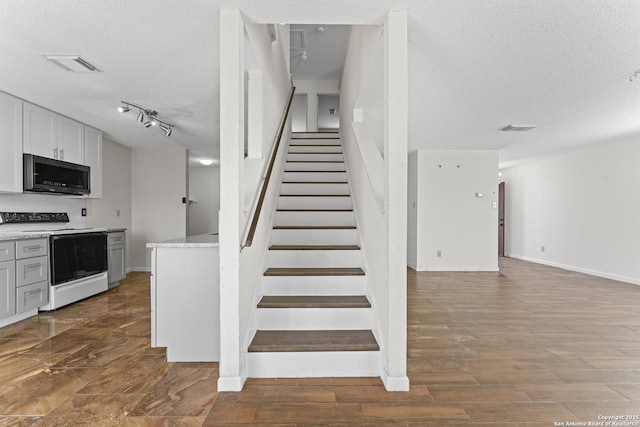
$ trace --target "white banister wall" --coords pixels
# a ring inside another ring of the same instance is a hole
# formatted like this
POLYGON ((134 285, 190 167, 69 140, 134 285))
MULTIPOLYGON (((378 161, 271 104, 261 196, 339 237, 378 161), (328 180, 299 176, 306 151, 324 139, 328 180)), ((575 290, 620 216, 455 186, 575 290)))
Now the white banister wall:
POLYGON ((367 275, 371 285, 371 298, 376 311, 379 327, 376 332, 383 355, 382 378, 388 391, 408 390, 409 382, 406 373, 406 255, 407 141, 408 91, 407 18, 405 12, 389 12, 383 28, 378 26, 354 26, 349 40, 341 86, 341 124, 345 154, 364 251, 367 275), (383 70, 368 69, 373 54, 380 48, 381 35, 383 39, 384 55, 383 70), (375 78, 376 73, 384 73, 384 86, 368 84, 368 78, 375 78), (384 141, 384 157, 372 155, 377 148, 376 140, 384 141), (367 117, 379 117, 379 111, 383 111, 383 128, 367 117))
MULTIPOLYGON (((222 9, 220 19, 220 56, 225 59, 220 64, 221 91, 220 128, 221 162, 220 256, 221 348, 220 377, 217 388, 221 391, 241 391, 246 375, 246 350, 254 332, 251 326, 251 317, 255 301, 277 194, 277 185, 269 185, 252 245, 241 250, 262 186, 263 180, 290 89, 290 80, 285 52, 288 52, 288 26, 246 23, 237 9, 222 9), (247 114, 247 135, 250 139, 251 156, 244 158, 245 136, 245 114, 247 114), (259 84, 253 85, 245 80, 253 75, 245 66, 245 59, 254 71, 253 76, 259 78, 259 84), (260 92, 244 98, 246 86, 260 92), (276 40, 272 43, 270 31, 275 31, 276 40), (245 99, 249 105, 245 111, 245 99), (248 44, 245 51, 245 38, 248 44)), ((272 175, 277 177, 284 164, 281 148, 272 175)), ((285 146, 290 134, 285 130, 282 141, 285 146)))
POLYGON ((221 176, 219 225, 220 267, 220 336, 221 344, 218 387, 220 391, 241 391, 244 381, 242 373, 246 370, 240 352, 241 337, 239 312, 240 308, 239 296, 240 268, 240 250, 242 230, 242 161, 244 153, 244 73, 243 57, 244 26, 239 10, 235 9, 220 9, 220 57, 225 59, 220 64, 220 172, 221 176))

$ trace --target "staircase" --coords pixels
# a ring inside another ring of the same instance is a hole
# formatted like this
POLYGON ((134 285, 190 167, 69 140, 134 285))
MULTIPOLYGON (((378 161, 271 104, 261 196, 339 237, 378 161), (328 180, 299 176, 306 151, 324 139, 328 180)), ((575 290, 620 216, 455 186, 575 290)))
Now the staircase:
POLYGON ((362 266, 362 257, 339 134, 335 133, 293 133, 283 175, 267 259, 267 268, 262 279, 263 296, 256 308, 257 331, 248 349, 248 375, 256 378, 287 377, 379 376, 381 365, 379 347, 372 331, 374 318, 370 302, 366 296, 366 278, 362 266))

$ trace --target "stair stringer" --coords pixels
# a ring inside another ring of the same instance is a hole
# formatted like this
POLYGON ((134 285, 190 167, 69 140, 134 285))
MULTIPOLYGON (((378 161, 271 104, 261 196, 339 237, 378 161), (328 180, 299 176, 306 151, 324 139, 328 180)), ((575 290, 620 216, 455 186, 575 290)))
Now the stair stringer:
MULTIPOLYGON (((264 285, 263 283, 264 277, 262 273, 268 266, 269 257, 268 256, 268 249, 272 242, 272 231, 269 232, 263 248, 261 248, 262 255, 259 275, 256 279, 257 281, 247 325, 247 330, 244 336, 244 342, 241 343, 241 357, 243 359, 245 369, 241 373, 241 381, 243 385, 250 376, 250 354, 248 349, 258 329, 257 312, 257 304, 264 295, 264 285)), ((281 147, 283 158, 277 175, 272 175, 270 184, 273 184, 275 179, 276 188, 275 192, 276 198, 270 217, 269 230, 273 230, 276 219, 276 214, 278 207, 278 200, 282 184, 282 180, 286 167, 287 154, 291 140, 292 133, 289 131, 287 142, 281 147)))
MULTIPOLYGON (((367 254, 367 248, 362 237, 362 229, 358 212, 358 204, 355 202, 358 196, 354 193, 352 183, 352 175, 350 170, 347 152, 344 148, 344 143, 342 142, 345 166, 345 170, 352 200, 352 205, 356 226, 356 230, 360 244, 362 269, 365 271, 365 294, 370 301, 372 312, 371 316, 372 320, 372 331, 380 347, 379 368, 378 376, 382 379, 387 391, 392 391, 387 386, 387 382, 385 381, 386 373, 384 360, 387 353, 386 348, 386 342, 381 335, 381 326, 379 316, 378 306, 373 289, 372 281, 367 254)), ((342 134, 340 130, 341 141, 344 141, 342 134)), ((407 391, 408 389, 408 378, 407 380, 407 391)))
MULTIPOLYGON (((367 252, 367 248, 362 237, 362 228, 358 211, 358 205, 356 202, 358 195, 353 192, 352 181, 348 152, 344 148, 344 142, 342 142, 345 165, 345 170, 350 187, 350 191, 358 236, 362 253, 362 262, 365 272, 367 297, 371 303, 374 328, 372 330, 380 348, 380 376, 387 391, 409 391, 409 380, 408 376, 390 376, 385 369, 385 361, 387 353, 387 342, 381 332, 381 325, 379 315, 378 306, 373 289, 372 276, 367 272, 371 271, 369 267, 367 252)), ((341 130, 341 141, 344 141, 341 130)))

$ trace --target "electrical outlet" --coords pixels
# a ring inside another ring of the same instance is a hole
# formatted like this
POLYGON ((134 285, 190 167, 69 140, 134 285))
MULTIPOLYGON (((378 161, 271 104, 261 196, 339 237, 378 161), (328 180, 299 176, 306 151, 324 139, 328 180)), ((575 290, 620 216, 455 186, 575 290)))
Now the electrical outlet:
POLYGON ((545 252, 545 246, 541 246, 540 249, 541 252, 545 252))
POLYGON ((116 217, 120 217, 120 209, 117 209, 116 212, 116 217))
POLYGON ((442 251, 440 250, 437 251, 437 256, 438 258, 442 257, 442 251))
POLYGON ((87 210, 86 208, 82 208, 81 211, 81 216, 86 217, 87 215, 87 210))

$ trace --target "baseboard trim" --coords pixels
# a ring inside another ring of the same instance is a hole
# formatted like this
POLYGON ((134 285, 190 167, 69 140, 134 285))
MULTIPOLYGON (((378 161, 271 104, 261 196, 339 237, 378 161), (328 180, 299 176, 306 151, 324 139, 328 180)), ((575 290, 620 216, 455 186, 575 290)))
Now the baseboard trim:
POLYGON ((384 370, 381 379, 385 387, 386 391, 391 392, 405 392, 410 390, 410 384, 408 376, 388 376, 384 370))
POLYGON ((409 267, 418 272, 499 272, 499 267, 494 267, 421 267, 417 268, 409 267))
POLYGON ((149 267, 134 267, 129 271, 134 272, 151 272, 151 268, 149 267))
POLYGON ((529 257, 512 254, 505 254, 506 257, 517 259, 558 268, 604 278, 635 285, 640 285, 640 280, 624 276, 617 275, 570 265, 529 257))
POLYGON ((246 378, 239 376, 224 377, 220 376, 218 380, 217 389, 218 392, 238 392, 242 391, 246 378))

